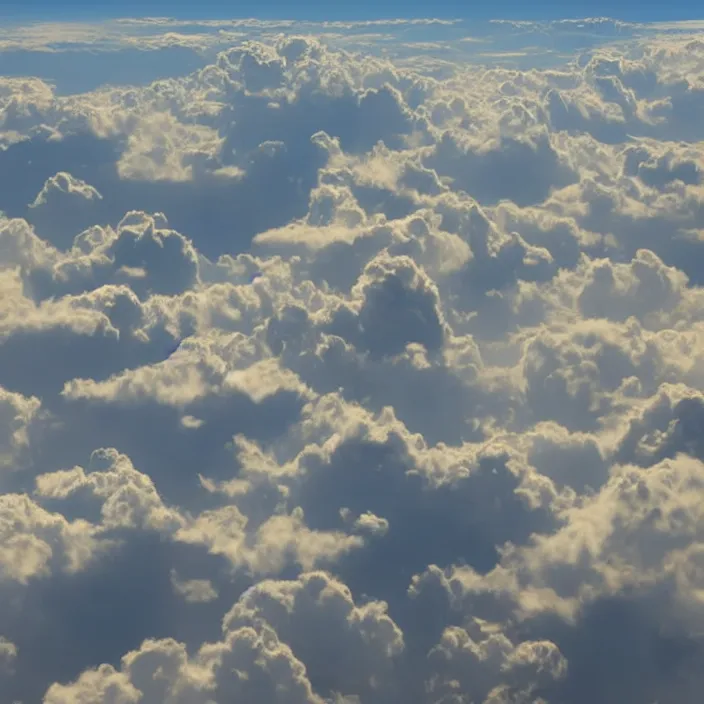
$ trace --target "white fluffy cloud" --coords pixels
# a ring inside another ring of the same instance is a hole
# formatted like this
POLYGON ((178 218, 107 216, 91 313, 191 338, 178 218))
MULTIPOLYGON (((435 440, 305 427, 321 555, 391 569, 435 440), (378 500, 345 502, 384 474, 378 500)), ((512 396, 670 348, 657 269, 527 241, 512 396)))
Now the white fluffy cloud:
POLYGON ((9 701, 50 704, 218 704, 234 701, 291 704, 698 704, 702 687, 704 562, 704 285, 702 111, 704 107, 704 46, 697 25, 633 25, 607 20, 469 25, 428 21, 328 23, 154 20, 33 26, 0 31, 0 72, 19 61, 0 82, 0 690, 9 701), (74 63, 94 62, 96 77, 79 79, 74 63), (140 75, 127 65, 139 54, 140 75))

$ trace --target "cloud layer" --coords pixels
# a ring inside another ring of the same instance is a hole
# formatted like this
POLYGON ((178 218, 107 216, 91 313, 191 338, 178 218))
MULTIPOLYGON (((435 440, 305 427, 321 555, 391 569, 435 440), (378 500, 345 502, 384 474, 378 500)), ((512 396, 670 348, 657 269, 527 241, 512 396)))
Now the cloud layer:
POLYGON ((188 51, 190 59, 164 73, 156 57, 140 80, 103 67, 103 80, 78 88, 38 75, 0 77, 0 698, 29 704, 529 704, 694 704, 700 701, 704 655, 704 316, 704 43, 695 25, 639 26, 604 20, 563 23, 490 23, 481 37, 454 23, 179 23, 165 19, 96 25, 34 26, 0 38, 0 54, 55 52, 63 61, 128 60, 130 52, 188 51))

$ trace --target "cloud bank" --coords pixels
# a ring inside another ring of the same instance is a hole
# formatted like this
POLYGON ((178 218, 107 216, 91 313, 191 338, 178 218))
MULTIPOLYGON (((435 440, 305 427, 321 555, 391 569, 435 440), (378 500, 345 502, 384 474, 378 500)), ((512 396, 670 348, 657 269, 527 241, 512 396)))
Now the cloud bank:
POLYGON ((32 25, 0 38, 0 55, 20 51, 38 71, 0 77, 0 700, 27 704, 590 704, 699 703, 704 657, 704 293, 704 44, 697 25, 630 25, 602 19, 568 23, 492 23, 477 37, 459 23, 379 23, 191 22, 157 19, 92 25, 32 25), (91 62, 91 45, 103 79, 81 87, 50 80, 37 56, 52 51, 60 62, 91 62), (171 50, 192 53, 166 73, 159 62, 171 50), (138 50, 149 70, 120 73, 138 50))

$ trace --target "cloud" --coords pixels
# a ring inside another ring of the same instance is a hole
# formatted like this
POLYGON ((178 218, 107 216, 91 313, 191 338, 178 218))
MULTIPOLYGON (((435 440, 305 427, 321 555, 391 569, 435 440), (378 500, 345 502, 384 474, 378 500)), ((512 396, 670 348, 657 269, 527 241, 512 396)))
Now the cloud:
MULTIPOLYGON (((276 460, 243 438, 237 440, 242 471, 238 480, 222 484, 218 490, 243 502, 246 491, 252 498, 261 496, 261 485, 271 487, 280 507, 304 517, 311 529, 347 537, 347 543, 356 549, 319 555, 337 570, 353 588, 369 593, 372 587, 389 600, 400 598, 414 573, 442 551, 450 561, 455 554, 482 568, 493 565, 498 557, 493 547, 509 540, 523 543, 533 531, 547 530, 552 523, 550 486, 543 486, 527 467, 520 468, 509 461, 506 446, 479 448, 470 445, 458 448, 427 447, 419 435, 410 434, 387 407, 377 418, 331 394, 306 408, 299 425, 289 431, 295 452, 280 470, 268 469, 276 460), (436 545, 433 535, 445 534, 444 546, 436 545)), ((311 551, 318 543, 310 539, 311 551)))
POLYGON ((657 26, 602 19, 541 23, 203 21, 154 19, 30 26, 0 31, 0 68, 13 63, 0 88, 0 688, 9 701, 51 704, 221 704, 231 701, 325 704, 698 703, 702 654, 703 337, 701 102, 704 47, 691 26, 657 26))
POLYGON ((335 689, 343 693, 377 698, 381 693, 373 691, 389 685, 383 681, 393 674, 393 659, 402 652, 404 646, 402 633, 386 613, 385 603, 372 601, 360 606, 355 605, 348 587, 321 573, 308 573, 295 582, 264 582, 248 591, 225 617, 223 627, 228 633, 245 624, 261 621, 268 622, 305 662, 311 680, 324 690, 335 689), (306 629, 311 629, 320 634, 316 643, 305 637, 306 629), (334 660, 329 657, 332 648, 339 654, 334 660))
MULTIPOLYGON (((99 379, 119 370, 153 358, 156 350, 150 349, 149 336, 140 332, 143 312, 136 294, 126 286, 105 286, 91 292, 48 299, 37 304, 24 294, 22 284, 15 275, 6 275, 5 313, 0 334, 1 380, 8 389, 27 395, 35 395, 42 399, 59 393, 65 382, 81 374, 81 370, 99 379)), ((159 339, 158 354, 165 356, 164 335, 154 334, 159 339)))
POLYGON ((3 494, 0 509, 2 519, 3 547, 0 553, 0 576, 3 580, 25 584, 31 579, 49 574, 52 569, 77 570, 96 550, 93 528, 84 521, 69 522, 62 515, 47 512, 25 495, 13 494, 3 494))
POLYGON ((40 475, 37 479, 36 494, 46 499, 65 499, 77 494, 96 499, 101 503, 98 523, 107 530, 122 528, 150 528, 166 532, 177 530, 183 521, 176 511, 170 510, 163 504, 150 478, 135 470, 128 457, 119 454, 113 449, 95 451, 91 457, 91 466, 88 473, 81 467, 40 475))
POLYGON ((102 200, 102 196, 95 188, 65 172, 60 172, 47 180, 35 199, 28 207, 31 208, 30 221, 40 235, 57 246, 65 249, 71 245, 75 236, 95 223, 96 213, 95 202, 102 200))
POLYGON ((698 510, 691 502, 697 494, 702 464, 690 457, 680 456, 664 461, 646 471, 629 466, 616 467, 606 486, 584 505, 569 511, 567 524, 552 536, 537 538, 532 546, 508 551, 499 566, 484 576, 460 567, 447 578, 434 571, 415 582, 419 598, 438 580, 445 585, 452 609, 484 619, 507 623, 524 635, 551 640, 569 663, 563 681, 546 685, 546 696, 582 702, 595 698, 613 701, 625 696, 630 701, 656 693, 675 698, 693 682, 692 665, 699 656, 701 644, 698 625, 692 621, 690 590, 694 583, 678 576, 682 559, 697 551, 698 510), (603 653, 593 646, 602 638, 617 639, 618 647, 603 653), (596 681, 590 679, 595 672, 608 672, 608 679, 596 681), (633 683, 634 672, 648 673, 641 682, 633 683))
POLYGON ((10 392, 0 387, 0 472, 13 471, 23 466, 23 455, 29 451, 31 443, 34 423, 39 419, 41 404, 37 397, 26 397, 19 394, 10 392))
POLYGON ((430 683, 431 696, 453 701, 453 695, 463 697, 472 696, 484 701, 522 701, 532 696, 532 689, 542 685, 541 680, 561 680, 567 671, 567 662, 553 643, 548 641, 536 642, 527 641, 516 646, 502 634, 491 633, 484 639, 476 643, 465 629, 450 627, 443 634, 439 643, 429 654, 429 658, 436 663, 437 671, 430 683), (497 680, 505 680, 495 687, 497 680))
POLYGON ((211 601, 218 598, 218 594, 209 580, 198 579, 188 580, 180 580, 175 571, 172 574, 172 584, 175 591, 189 603, 202 603, 211 601))
POLYGON ((312 678, 325 690, 331 683, 374 692, 381 684, 380 678, 392 658, 404 648, 402 638, 395 624, 385 615, 383 603, 372 603, 356 607, 347 588, 322 573, 309 573, 292 582, 264 582, 246 593, 224 618, 222 641, 204 644, 192 659, 182 644, 172 640, 145 640, 140 649, 124 655, 120 671, 107 665, 85 672, 72 685, 52 685, 43 701, 50 703, 68 701, 74 696, 91 697, 98 703, 111 696, 118 701, 132 702, 146 697, 151 701, 166 700, 171 696, 192 703, 239 697, 255 702, 279 701, 316 703, 325 701, 313 691, 312 678), (329 647, 341 655, 336 672, 328 671, 329 647), (314 629, 324 640, 302 639, 303 629, 314 629), (367 684, 361 683, 360 676, 369 680, 367 684))
POLYGON ((430 354, 442 347, 444 334, 437 292, 433 291, 432 284, 409 259, 386 260, 380 258, 369 263, 357 284, 363 303, 358 313, 359 343, 358 347, 367 352, 373 357, 394 356, 401 352, 411 343, 420 343, 430 354))
POLYGON ((532 138, 501 137, 497 140, 482 144, 473 144, 461 135, 445 132, 437 145, 435 152, 427 161, 427 165, 440 175, 452 178, 454 187, 470 194, 482 203, 492 204, 504 199, 511 200, 522 206, 543 202, 552 189, 567 185, 573 178, 568 167, 562 163, 546 134, 539 134, 532 138))

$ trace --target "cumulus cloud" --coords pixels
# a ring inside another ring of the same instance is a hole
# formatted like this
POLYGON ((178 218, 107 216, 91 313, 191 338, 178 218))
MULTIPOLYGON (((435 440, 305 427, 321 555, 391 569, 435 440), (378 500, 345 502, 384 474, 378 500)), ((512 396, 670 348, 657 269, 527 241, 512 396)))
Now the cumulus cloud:
POLYGON ((694 704, 701 699, 704 490, 704 375, 702 151, 704 48, 696 25, 635 25, 606 19, 528 23, 366 22, 201 21, 155 18, 0 29, 0 86, 0 692, 9 701, 50 704, 224 704, 228 702, 311 704, 694 704), (78 79, 73 67, 93 61, 94 75, 78 79))
POLYGON ((35 397, 26 397, 0 388, 0 468, 4 471, 19 469, 22 465, 22 455, 29 451, 30 447, 33 424, 39 417, 41 405, 39 400, 35 397))
POLYGON ((65 172, 60 172, 47 180, 33 202, 29 206, 31 210, 28 218, 40 235, 49 240, 56 246, 65 248, 71 244, 75 235, 95 224, 97 215, 95 203, 102 200, 102 196, 95 188, 65 172))
POLYGON ((403 639, 396 625, 385 613, 385 606, 377 601, 356 607, 346 587, 323 573, 308 573, 293 581, 263 582, 247 591, 224 618, 222 640, 202 645, 192 659, 182 644, 172 639, 145 641, 139 649, 123 656, 120 670, 105 665, 83 674, 69 685, 52 685, 44 701, 60 703, 78 697, 88 701, 102 702, 108 696, 117 701, 135 702, 146 697, 151 701, 177 700, 192 703, 238 698, 253 702, 302 702, 317 704, 326 701, 314 691, 312 681, 325 692, 332 685, 365 692, 378 690, 384 686, 383 677, 389 673, 393 659, 403 648, 403 639), (311 628, 320 636, 312 640, 305 631, 311 628), (334 669, 330 670, 330 655, 336 653, 334 669))

